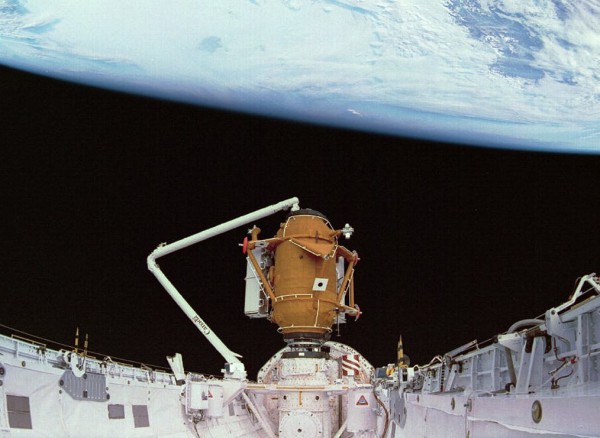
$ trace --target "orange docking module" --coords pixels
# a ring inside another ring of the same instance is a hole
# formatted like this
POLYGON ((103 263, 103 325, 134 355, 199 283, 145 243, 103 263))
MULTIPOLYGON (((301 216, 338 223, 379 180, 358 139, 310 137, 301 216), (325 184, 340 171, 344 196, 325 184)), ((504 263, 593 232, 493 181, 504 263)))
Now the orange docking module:
POLYGON ((338 240, 342 234, 348 239, 354 230, 347 224, 342 230, 335 230, 324 215, 311 209, 299 209, 290 213, 273 238, 261 240, 258 236, 261 230, 255 226, 251 231, 251 239, 244 239, 243 250, 247 255, 248 263, 246 279, 246 299, 245 312, 248 316, 257 318, 266 317, 278 325, 285 341, 291 344, 320 344, 328 340, 334 323, 345 322, 345 313, 356 318, 361 314, 354 302, 354 267, 359 259, 357 253, 339 245, 338 240))

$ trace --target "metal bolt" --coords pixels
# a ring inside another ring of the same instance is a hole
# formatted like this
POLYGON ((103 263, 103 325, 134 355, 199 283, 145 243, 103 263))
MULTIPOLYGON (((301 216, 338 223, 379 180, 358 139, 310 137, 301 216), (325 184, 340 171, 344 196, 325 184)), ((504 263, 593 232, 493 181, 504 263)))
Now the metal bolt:
POLYGON ((542 418, 542 407, 541 403, 537 400, 532 404, 531 411, 532 419, 536 424, 540 422, 542 418))

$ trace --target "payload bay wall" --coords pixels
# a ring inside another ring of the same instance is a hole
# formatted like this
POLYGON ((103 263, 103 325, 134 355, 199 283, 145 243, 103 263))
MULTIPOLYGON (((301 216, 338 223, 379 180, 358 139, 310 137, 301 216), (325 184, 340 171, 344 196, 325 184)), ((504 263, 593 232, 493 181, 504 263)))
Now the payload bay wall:
POLYGON ((391 423, 389 437, 486 437, 493 436, 528 437, 548 435, 555 437, 600 437, 600 281, 594 273, 582 278, 576 291, 569 301, 560 306, 548 310, 538 318, 516 322, 507 332, 493 338, 485 345, 475 341, 442 356, 437 356, 426 366, 407 368, 397 368, 389 377, 380 371, 378 385, 390 408, 391 423))
POLYGON ((75 436, 98 437, 132 436, 141 437, 208 437, 229 436, 266 437, 254 416, 248 411, 246 403, 241 395, 241 382, 207 377, 187 372, 185 381, 177 380, 173 374, 144 366, 138 367, 113 361, 108 357, 101 360, 66 350, 54 350, 28 340, 0 335, 0 437, 56 437, 75 436))

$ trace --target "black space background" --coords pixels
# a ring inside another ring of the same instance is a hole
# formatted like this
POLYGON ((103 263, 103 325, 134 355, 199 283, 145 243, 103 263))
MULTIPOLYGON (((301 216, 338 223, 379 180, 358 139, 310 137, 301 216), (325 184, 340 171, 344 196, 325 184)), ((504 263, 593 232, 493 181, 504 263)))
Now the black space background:
MULTIPOLYGON (((0 323, 66 344, 72 343, 76 326, 89 335, 91 351, 166 367, 164 356, 181 351, 188 370, 218 374, 224 362, 146 269, 146 256, 161 242, 170 242, 295 195, 303 206, 323 211, 337 228, 349 222, 357 231, 345 245, 362 256, 356 272, 356 299, 364 313, 360 320, 346 325, 336 340, 353 346, 377 367, 394 361, 398 334, 404 335, 405 352, 418 364, 476 338, 482 341, 507 329, 516 320, 536 316, 567 299, 578 276, 600 270, 599 207, 600 156, 519 152, 395 138, 217 111, 80 86, 2 68, 0 72, 0 182, 2 225, 0 256, 0 323)), ((241 228, 159 260, 162 269, 210 326, 232 350, 243 355, 251 379, 267 359, 284 345, 274 325, 264 320, 248 320, 243 314, 245 260, 238 246, 247 229, 241 228)), ((274 234, 285 213, 258 222, 265 238, 274 234)))

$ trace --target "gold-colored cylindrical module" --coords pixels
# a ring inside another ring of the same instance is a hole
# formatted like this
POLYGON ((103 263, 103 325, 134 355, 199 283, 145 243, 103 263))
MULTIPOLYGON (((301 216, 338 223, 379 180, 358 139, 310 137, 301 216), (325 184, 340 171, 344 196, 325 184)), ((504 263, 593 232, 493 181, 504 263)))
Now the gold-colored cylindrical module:
POLYGON ((316 212, 310 210, 311 214, 301 211, 289 216, 286 222, 282 224, 276 236, 275 261, 272 277, 272 282, 275 299, 272 303, 272 319, 280 328, 285 338, 292 339, 306 338, 322 339, 330 332, 336 316, 337 302, 337 275, 336 270, 337 232, 332 229, 326 218, 316 212))

